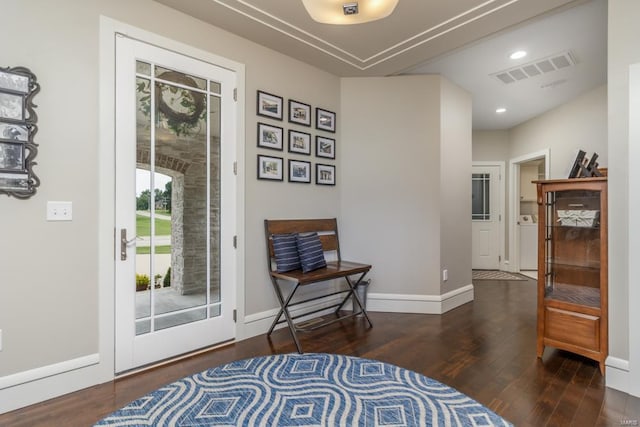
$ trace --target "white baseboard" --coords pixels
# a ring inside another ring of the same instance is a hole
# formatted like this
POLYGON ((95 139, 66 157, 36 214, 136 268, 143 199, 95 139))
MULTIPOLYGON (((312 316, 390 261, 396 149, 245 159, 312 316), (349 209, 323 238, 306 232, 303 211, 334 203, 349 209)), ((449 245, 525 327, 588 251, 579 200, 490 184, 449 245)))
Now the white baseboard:
POLYGON ((0 378, 0 414, 11 411, 98 384, 110 380, 104 377, 104 370, 100 365, 100 359, 98 353, 87 356, 6 376, 0 378))
MULTIPOLYGON (((466 303, 473 301, 474 297, 474 286, 470 284, 442 295, 418 295, 367 293, 367 311, 430 314, 441 314, 466 303)), ((278 312, 277 308, 259 313, 246 316, 244 320, 244 331, 246 335, 238 339, 244 339, 266 333, 278 312)), ((291 310, 291 314, 295 316, 306 311, 318 309, 329 306, 341 300, 340 295, 315 302, 301 305, 291 310)), ((332 313, 330 308, 325 311, 312 315, 314 316, 332 313)), ((276 328, 285 327, 284 322, 276 328)), ((346 310, 350 309, 351 305, 347 303, 346 310)))
POLYGON ((630 361, 610 356, 605 360, 606 369, 606 373, 605 377, 606 381, 606 386, 640 398, 640 385, 634 379, 630 367, 630 361))

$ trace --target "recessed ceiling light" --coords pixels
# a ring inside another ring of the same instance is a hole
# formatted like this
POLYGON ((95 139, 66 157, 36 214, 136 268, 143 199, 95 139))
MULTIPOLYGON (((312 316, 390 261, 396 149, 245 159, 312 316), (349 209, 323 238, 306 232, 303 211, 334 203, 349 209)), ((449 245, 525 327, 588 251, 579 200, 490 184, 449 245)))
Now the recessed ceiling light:
POLYGON ((502 108, 497 108, 496 111, 497 114, 502 114, 506 112, 507 111, 506 108, 500 107, 502 108))
POLYGON ((509 57, 514 60, 516 59, 520 59, 526 56, 527 54, 527 52, 522 50, 518 50, 518 51, 513 52, 509 57))

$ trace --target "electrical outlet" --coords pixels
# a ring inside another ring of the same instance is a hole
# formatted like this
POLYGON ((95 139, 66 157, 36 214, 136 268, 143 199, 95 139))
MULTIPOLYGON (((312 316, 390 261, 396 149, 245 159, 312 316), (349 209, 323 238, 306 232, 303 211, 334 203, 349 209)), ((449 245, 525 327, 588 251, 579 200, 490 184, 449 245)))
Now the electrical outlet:
POLYGON ((47 201, 47 221, 72 221, 72 202, 56 201, 47 201))
POLYGON ((448 279, 448 271, 447 269, 443 269, 442 272, 442 280, 446 282, 448 279))

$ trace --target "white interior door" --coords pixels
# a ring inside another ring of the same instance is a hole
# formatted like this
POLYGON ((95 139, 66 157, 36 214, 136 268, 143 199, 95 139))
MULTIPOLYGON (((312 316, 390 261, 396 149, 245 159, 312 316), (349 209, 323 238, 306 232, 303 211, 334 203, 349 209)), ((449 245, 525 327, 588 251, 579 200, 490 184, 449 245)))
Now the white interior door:
POLYGON ((233 245, 235 230, 236 181, 233 172, 236 149, 234 91, 236 85, 233 71, 118 35, 116 39, 116 292, 116 372, 120 372, 232 339, 236 333, 233 319, 236 261, 233 245))
POLYGON ((499 166, 478 166, 474 165, 472 169, 472 269, 499 269, 500 263, 499 238, 499 228, 501 224, 499 182, 501 178, 499 166))

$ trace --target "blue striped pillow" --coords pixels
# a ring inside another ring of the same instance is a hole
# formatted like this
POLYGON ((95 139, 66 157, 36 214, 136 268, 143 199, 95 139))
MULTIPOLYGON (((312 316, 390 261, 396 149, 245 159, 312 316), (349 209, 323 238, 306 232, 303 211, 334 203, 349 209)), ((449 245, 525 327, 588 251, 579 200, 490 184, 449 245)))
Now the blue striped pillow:
POLYGON ((326 267, 326 263, 321 242, 317 233, 313 232, 314 233, 298 234, 297 237, 297 247, 303 272, 304 273, 321 268, 326 267))
POLYGON ((285 272, 293 270, 300 269, 301 265, 297 247, 296 236, 295 234, 274 234, 272 237, 277 272, 285 272))

